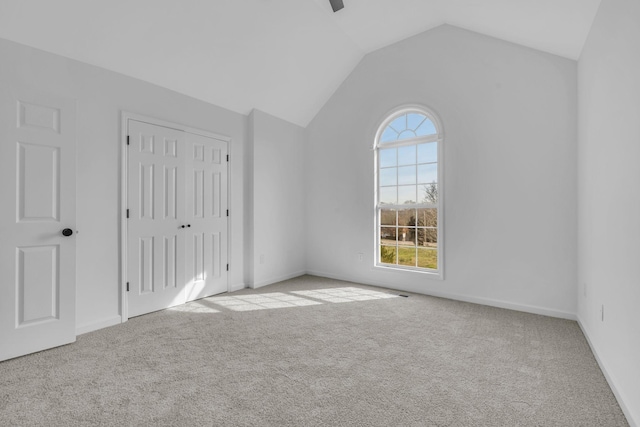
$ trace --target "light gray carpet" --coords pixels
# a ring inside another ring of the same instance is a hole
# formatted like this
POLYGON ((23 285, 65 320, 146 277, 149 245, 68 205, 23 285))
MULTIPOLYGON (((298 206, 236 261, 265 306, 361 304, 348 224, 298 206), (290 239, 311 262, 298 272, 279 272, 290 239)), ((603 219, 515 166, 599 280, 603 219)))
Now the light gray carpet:
POLYGON ((0 363, 0 426, 461 426, 623 426, 628 425, 576 322, 411 294, 409 298, 391 297, 396 292, 345 282, 305 276, 254 291, 246 290, 135 318, 124 324, 80 336, 77 343, 0 363))

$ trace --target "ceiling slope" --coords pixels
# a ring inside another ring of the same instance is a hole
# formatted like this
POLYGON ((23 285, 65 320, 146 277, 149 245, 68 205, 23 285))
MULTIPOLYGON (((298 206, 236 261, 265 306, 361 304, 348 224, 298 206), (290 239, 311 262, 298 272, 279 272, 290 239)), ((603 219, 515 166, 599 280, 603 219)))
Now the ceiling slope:
MULTIPOLYGON (((336 23, 356 44, 367 53, 445 23, 456 26, 571 59, 578 59, 601 0, 395 0, 391 1, 379 0, 345 0, 345 9, 335 14, 336 23)), ((314 0, 322 7, 327 8, 325 0, 314 0)))
POLYGON ((577 59, 601 0, 345 0, 345 8, 333 14, 328 0, 109 0, 1 0, 0 5, 0 37, 144 80, 243 114, 255 108, 305 127, 366 53, 445 23, 454 25, 573 59, 577 59))

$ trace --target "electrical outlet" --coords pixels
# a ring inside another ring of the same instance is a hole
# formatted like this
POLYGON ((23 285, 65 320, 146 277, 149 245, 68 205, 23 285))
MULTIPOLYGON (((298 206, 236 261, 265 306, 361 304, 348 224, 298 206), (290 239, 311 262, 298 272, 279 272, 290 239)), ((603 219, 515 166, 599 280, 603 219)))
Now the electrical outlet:
POLYGON ((265 262, 265 256, 264 254, 260 254, 259 258, 259 262, 260 264, 264 264, 265 262))
POLYGON ((364 257, 363 253, 358 253, 357 256, 357 258, 359 262, 363 262, 364 257))

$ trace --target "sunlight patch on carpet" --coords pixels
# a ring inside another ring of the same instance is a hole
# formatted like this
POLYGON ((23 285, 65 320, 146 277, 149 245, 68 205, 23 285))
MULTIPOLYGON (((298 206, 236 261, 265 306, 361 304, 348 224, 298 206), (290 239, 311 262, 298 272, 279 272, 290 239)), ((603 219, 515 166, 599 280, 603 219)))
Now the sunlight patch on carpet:
POLYGON ((293 291, 290 293, 279 292, 259 294, 239 295, 227 295, 207 298, 208 302, 225 308, 234 311, 248 311, 297 307, 317 305, 328 303, 335 303, 354 302, 395 298, 398 296, 396 295, 372 290, 353 287, 336 288, 299 291, 293 291))
POLYGON ((191 302, 186 304, 175 306, 168 309, 168 310, 180 312, 193 313, 204 313, 208 314, 213 313, 220 313, 220 311, 204 305, 200 303, 196 302, 191 302))
POLYGON ((230 296, 214 297, 209 299, 209 301, 233 311, 248 311, 268 309, 306 306, 323 304, 320 302, 311 300, 288 294, 278 292, 276 293, 257 294, 247 295, 230 296))
POLYGON ((343 288, 336 288, 302 291, 293 291, 294 294, 321 300, 327 302, 337 303, 384 299, 393 298, 398 297, 396 295, 365 289, 353 287, 347 287, 343 288))

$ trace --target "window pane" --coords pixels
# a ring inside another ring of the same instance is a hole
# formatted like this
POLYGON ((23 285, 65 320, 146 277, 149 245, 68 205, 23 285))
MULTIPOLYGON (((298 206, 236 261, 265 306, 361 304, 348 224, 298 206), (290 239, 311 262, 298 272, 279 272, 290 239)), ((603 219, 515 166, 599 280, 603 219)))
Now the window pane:
POLYGON ((394 227, 380 227, 380 243, 387 245, 396 245, 397 237, 397 229, 394 227))
POLYGON ((398 137, 398 132, 389 127, 386 127, 382 135, 381 134, 380 142, 382 143, 387 142, 396 141, 398 137))
POLYGON ((418 255, 417 266, 424 268, 437 269, 438 257, 438 251, 433 249, 426 249, 418 248, 418 255))
POLYGON ((438 199, 438 195, 437 184, 426 184, 421 186, 420 193, 420 198, 421 202, 426 203, 437 203, 438 199))
POLYGON ((401 147, 398 148, 398 165, 409 165, 416 164, 416 146, 411 145, 413 146, 401 147))
POLYGON ((437 229, 433 228, 418 228, 417 237, 417 242, 418 246, 427 248, 431 248, 436 249, 438 246, 437 229))
POLYGON ((416 266, 416 247, 402 247, 398 249, 398 264, 408 266, 416 266))
POLYGON ((418 163, 428 163, 437 162, 437 142, 427 143, 418 145, 418 163))
POLYGON ((397 185, 397 168, 393 167, 394 168, 388 168, 380 169, 379 185, 384 186, 397 185))
POLYGON ((437 209, 433 208, 429 208, 425 209, 417 209, 417 225, 427 227, 437 227, 437 209))
POLYGON ((406 115, 401 115, 392 121, 389 126, 399 133, 406 129, 406 115))
POLYGON ((416 195, 417 185, 412 185, 410 186, 398 186, 398 198, 399 204, 416 203, 416 195))
POLYGON ((379 150, 379 162, 381 168, 386 167, 392 167, 397 165, 397 148, 391 148, 389 149, 383 149, 379 150))
POLYGON ((398 222, 399 226, 403 227, 412 226, 416 226, 415 222, 416 210, 414 209, 405 209, 398 211, 398 222))
POLYGON ((382 209, 380 211, 380 224, 383 225, 390 225, 395 226, 396 224, 396 210, 382 209))
POLYGON ((406 166, 398 168, 398 185, 412 184, 416 184, 416 166, 406 166))
POLYGON ((425 115, 416 113, 412 113, 408 114, 407 124, 408 128, 414 130, 414 131, 425 121, 426 117, 425 115))
POLYGON ((416 239, 417 235, 415 227, 402 227, 398 229, 397 236, 398 246, 416 246, 416 239))
POLYGON ((395 247, 387 246, 380 246, 380 262, 390 264, 396 264, 397 262, 397 251, 395 247))
POLYGON ((420 136, 432 135, 437 133, 436 130, 435 126, 431 120, 427 119, 420 125, 418 129, 416 129, 416 133, 420 136))
POLYGON ((379 204, 397 204, 397 187, 381 187, 379 193, 379 204))
POLYGON ((437 164, 427 164, 423 165, 418 165, 418 183, 424 184, 429 183, 437 183, 438 179, 437 172, 437 164))

